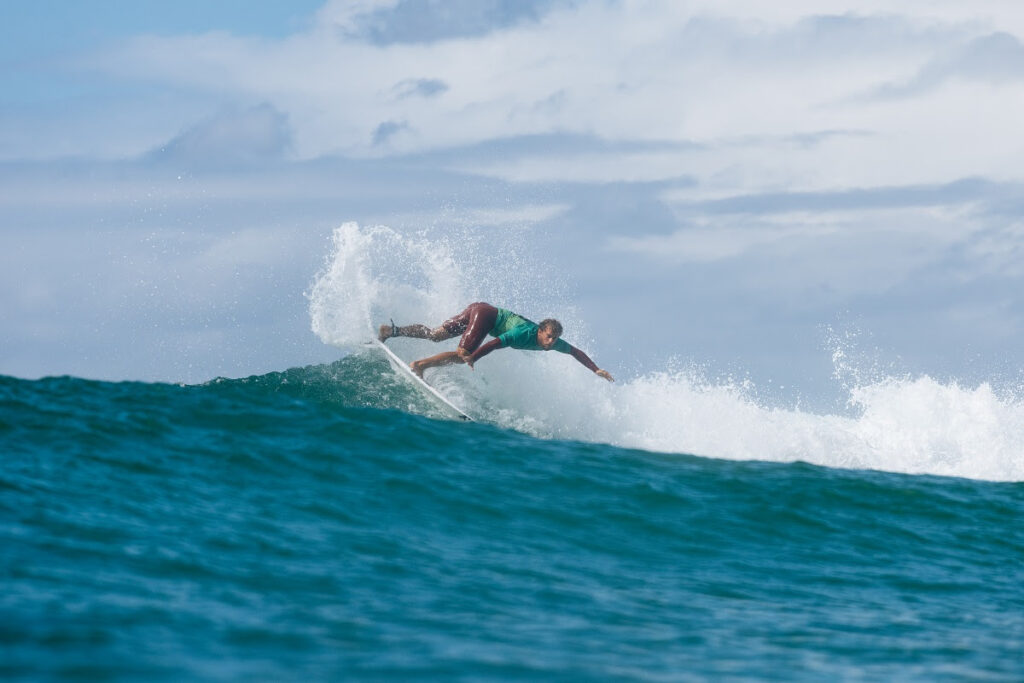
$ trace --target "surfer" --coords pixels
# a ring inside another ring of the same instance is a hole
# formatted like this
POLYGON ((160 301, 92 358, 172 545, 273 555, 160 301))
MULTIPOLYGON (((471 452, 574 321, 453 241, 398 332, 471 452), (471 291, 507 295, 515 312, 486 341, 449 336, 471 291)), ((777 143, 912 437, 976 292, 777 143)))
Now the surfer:
POLYGON ((511 311, 483 302, 476 302, 468 306, 465 310, 433 329, 421 324, 398 326, 393 323, 379 326, 379 338, 382 343, 389 338, 398 336, 429 339, 436 342, 462 335, 456 351, 445 352, 410 363, 411 370, 421 377, 426 369, 456 363, 465 363, 472 369, 475 362, 496 349, 507 347, 523 350, 556 351, 569 354, 597 375, 609 381, 615 381, 608 372, 599 368, 583 351, 561 339, 563 328, 559 321, 551 318, 543 320, 538 324, 511 311), (481 346, 481 342, 489 334, 496 338, 481 346))

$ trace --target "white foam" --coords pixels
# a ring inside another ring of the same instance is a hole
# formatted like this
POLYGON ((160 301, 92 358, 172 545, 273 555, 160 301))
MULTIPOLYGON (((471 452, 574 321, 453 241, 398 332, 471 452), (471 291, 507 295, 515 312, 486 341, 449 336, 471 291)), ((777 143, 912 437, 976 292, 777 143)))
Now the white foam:
POLYGON ((807 462, 828 466, 956 476, 981 479, 1016 481, 1024 479, 1024 404, 1011 397, 999 397, 987 383, 973 388, 939 382, 929 377, 888 379, 852 390, 851 399, 856 416, 821 415, 790 408, 775 408, 757 404, 748 387, 704 382, 689 372, 649 374, 613 388, 584 387, 576 377, 567 377, 555 401, 575 402, 568 419, 560 420, 555 432, 560 436, 590 439, 651 450, 690 453, 724 458, 807 462))
MULTIPOLYGON (((1024 403, 1015 396, 997 394, 990 385, 966 386, 927 378, 887 377, 873 371, 869 380, 858 376, 844 352, 834 354, 838 374, 844 375, 853 415, 822 415, 788 407, 773 407, 755 399, 756 388, 746 383, 706 380, 697 369, 668 369, 608 385, 564 354, 498 351, 480 360, 474 372, 462 365, 429 371, 428 379, 469 412, 497 424, 547 438, 569 438, 643 449, 734 459, 804 461, 820 465, 1010 481, 1024 480, 1024 403)), ((326 343, 342 347, 365 341, 372 325, 393 317, 400 323, 419 322, 434 326, 474 300, 485 299, 533 315, 531 294, 521 281, 513 291, 502 291, 456 258, 450 241, 421 235, 409 237, 385 227, 363 228, 349 222, 335 230, 332 253, 309 293, 313 331, 326 343)), ((454 348, 454 341, 439 345, 423 340, 397 339, 389 343, 405 359, 454 348)), ((562 320, 568 329, 581 337, 579 322, 562 320)), ((460 243, 460 254, 472 260, 460 243)), ((507 282, 495 271, 495 282, 507 282)))

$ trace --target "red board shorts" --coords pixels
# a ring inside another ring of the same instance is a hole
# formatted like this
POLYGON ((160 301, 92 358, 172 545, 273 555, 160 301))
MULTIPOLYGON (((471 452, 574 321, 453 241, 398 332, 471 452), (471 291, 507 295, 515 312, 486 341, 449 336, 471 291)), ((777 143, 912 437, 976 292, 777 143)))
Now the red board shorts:
POLYGON ((497 320, 498 308, 484 302, 477 302, 469 305, 459 314, 443 322, 442 327, 452 336, 462 333, 458 347, 470 353, 476 350, 487 335, 494 327, 497 320))

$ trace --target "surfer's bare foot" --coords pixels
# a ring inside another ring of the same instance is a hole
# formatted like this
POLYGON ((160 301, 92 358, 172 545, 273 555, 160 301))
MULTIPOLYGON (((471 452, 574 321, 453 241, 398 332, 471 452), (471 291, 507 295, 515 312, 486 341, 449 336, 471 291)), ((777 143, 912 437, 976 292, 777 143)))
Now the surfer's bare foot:
POLYGON ((392 336, 393 336, 393 326, 389 324, 382 324, 379 329, 378 338, 382 343, 392 336))
POLYGON ((410 368, 412 372, 421 378, 423 378, 423 373, 425 368, 423 366, 422 361, 414 361, 410 363, 410 368))

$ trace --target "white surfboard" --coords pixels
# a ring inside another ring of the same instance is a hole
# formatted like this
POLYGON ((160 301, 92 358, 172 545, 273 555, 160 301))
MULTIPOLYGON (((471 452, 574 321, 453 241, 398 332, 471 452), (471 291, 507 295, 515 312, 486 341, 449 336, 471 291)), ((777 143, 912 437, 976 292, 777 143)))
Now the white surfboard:
POLYGON ((395 371, 401 376, 411 381, 439 403, 456 418, 467 421, 473 421, 468 415, 423 379, 414 373, 408 365, 383 343, 377 339, 367 345, 377 347, 384 352, 395 371))

